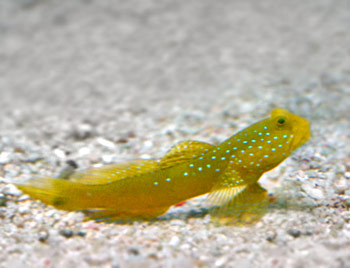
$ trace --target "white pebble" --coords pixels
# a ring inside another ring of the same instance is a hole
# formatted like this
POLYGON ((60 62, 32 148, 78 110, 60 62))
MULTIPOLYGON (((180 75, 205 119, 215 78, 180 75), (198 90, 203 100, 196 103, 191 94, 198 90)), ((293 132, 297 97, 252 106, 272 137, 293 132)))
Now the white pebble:
POLYGON ((7 152, 3 152, 1 153, 0 154, 0 164, 8 164, 6 163, 10 162, 11 158, 11 154, 7 152))
POLYGON ((43 214, 37 214, 33 216, 34 221, 37 223, 42 224, 43 222, 43 218, 44 220, 43 214))
POLYGON ((306 193, 312 198, 318 200, 324 199, 324 194, 321 189, 313 188, 312 186, 305 184, 302 187, 302 188, 305 192, 306 193))
POLYGON ((173 236, 170 241, 169 244, 171 246, 175 247, 179 245, 180 241, 179 237, 177 236, 173 236))
POLYGON ((80 148, 78 153, 80 157, 85 156, 89 154, 90 154, 91 151, 90 148, 86 147, 81 147, 83 148, 80 148))
POLYGON ((153 146, 153 142, 149 140, 148 140, 144 142, 144 148, 147 149, 154 147, 153 146))
POLYGON ((2 193, 6 195, 6 194, 8 195, 19 196, 23 193, 12 184, 9 184, 5 186, 2 192, 2 193))
POLYGON ((18 212, 21 214, 27 214, 29 212, 29 208, 25 206, 21 206, 18 208, 18 212))
POLYGON ((227 262, 227 258, 228 257, 224 256, 220 258, 215 261, 215 267, 221 267, 227 262))
POLYGON ((54 153, 58 158, 62 159, 66 158, 66 155, 64 151, 60 149, 56 148, 55 150, 54 148, 54 153))
POLYGON ((110 150, 115 150, 116 148, 116 146, 113 142, 101 137, 100 137, 96 139, 97 143, 106 148, 110 150))
POLYGON ((185 226, 185 225, 184 221, 175 219, 174 219, 170 221, 170 224, 174 226, 185 226))
POLYGON ((115 162, 115 155, 109 154, 111 155, 104 155, 103 154, 102 159, 105 164, 109 164, 115 162))

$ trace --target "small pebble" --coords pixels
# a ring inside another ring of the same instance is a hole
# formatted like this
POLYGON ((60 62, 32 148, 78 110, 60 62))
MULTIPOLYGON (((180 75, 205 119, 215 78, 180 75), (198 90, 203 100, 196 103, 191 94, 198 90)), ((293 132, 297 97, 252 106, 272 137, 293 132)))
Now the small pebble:
POLYGON ((74 172, 77 167, 78 169, 78 167, 77 163, 73 160, 70 160, 66 161, 67 166, 63 168, 60 172, 58 176, 58 178, 63 179, 69 179, 69 178, 74 172))
POLYGON ((274 231, 273 233, 268 234, 266 238, 267 241, 272 242, 276 239, 277 235, 274 231))
POLYGON ((304 235, 308 236, 312 236, 313 234, 313 232, 308 230, 309 231, 305 231, 304 234, 304 235))
POLYGON ((102 160, 104 164, 110 164, 116 162, 116 158, 115 154, 106 154, 102 156, 102 160))
POLYGON ((119 263, 113 263, 111 267, 114 268, 120 268, 120 267, 119 263))
POLYGON ((313 188, 311 185, 307 184, 303 184, 302 187, 303 190, 312 198, 318 200, 324 199, 324 195, 322 191, 323 190, 321 190, 317 188, 313 188))
POLYGON ((113 142, 101 137, 98 137, 100 138, 96 138, 98 139, 96 140, 98 144, 110 150, 114 151, 116 149, 116 145, 113 142))
POLYGON ((0 164, 6 164, 10 162, 11 160, 11 154, 7 152, 4 152, 0 153, 0 164))
POLYGON ((117 138, 116 143, 127 143, 128 141, 128 139, 124 137, 122 137, 118 139, 117 138))
POLYGON ((317 172, 313 171, 306 171, 305 174, 310 178, 317 178, 318 176, 317 177, 317 172))
POLYGON ((128 252, 133 255, 139 255, 140 254, 139 250, 135 247, 129 247, 128 252))
POLYGON ((30 211, 29 207, 25 206, 20 206, 18 209, 18 211, 21 215, 26 214, 30 211))
POLYGON ((19 196, 23 194, 22 193, 18 188, 17 190, 17 187, 12 184, 8 184, 3 188, 2 193, 5 195, 19 196))
POLYGON ((322 167, 319 163, 312 161, 314 162, 311 162, 309 166, 310 166, 310 169, 320 169, 322 167))
POLYGON ((349 188, 347 184, 347 182, 345 178, 342 178, 340 179, 334 183, 334 185, 335 189, 338 194, 344 194, 347 189, 349 188))
POLYGON ((76 234, 77 236, 84 237, 86 236, 86 232, 82 231, 78 231, 76 234))
POLYGON ((71 168, 77 169, 79 167, 77 163, 73 160, 67 160, 66 163, 67 165, 73 167, 71 168))
POLYGON ((34 154, 32 155, 31 155, 27 157, 21 159, 22 162, 30 163, 34 163, 39 161, 43 159, 43 156, 35 154, 34 154))
POLYGON ((344 174, 344 175, 346 179, 350 179, 350 171, 346 171, 344 174))
POLYGON ((58 148, 55 148, 57 149, 53 149, 55 150, 53 151, 56 156, 61 159, 65 159, 66 155, 66 153, 62 150, 58 148))
POLYGON ((77 140, 83 140, 88 138, 92 136, 93 136, 93 129, 91 125, 87 124, 82 124, 78 125, 72 130, 71 135, 77 140))
POLYGON ((7 201, 5 196, 2 194, 0 194, 0 206, 6 206, 6 201, 7 201))
POLYGON ((171 225, 176 226, 185 226, 186 225, 184 221, 183 220, 179 220, 176 219, 172 220, 170 222, 171 225))
POLYGON ((78 153, 79 157, 84 157, 90 154, 91 153, 91 149, 87 147, 83 147, 79 149, 78 153))
POLYGON ((331 169, 330 168, 329 166, 322 166, 319 170, 319 172, 326 172, 331 169))
POLYGON ((38 240, 43 243, 46 242, 49 237, 49 233, 47 231, 43 231, 39 233, 39 235, 38 240))
POLYGON ((222 267, 227 261, 227 256, 224 256, 216 260, 214 265, 216 266, 214 267, 222 267))
POLYGON ((339 165, 335 165, 335 172, 338 174, 343 174, 347 171, 346 170, 345 166, 338 164, 339 165))
POLYGON ((301 235, 301 231, 297 229, 291 228, 292 229, 288 229, 287 232, 288 234, 295 238, 299 237, 301 235))
POLYGON ((74 234, 72 230, 68 229, 61 229, 59 232, 59 234, 67 238, 71 238, 73 235, 74 234))
POLYGON ((349 199, 345 199, 344 203, 349 209, 350 207, 350 197, 349 199))
POLYGON ((171 246, 175 247, 179 245, 180 241, 179 237, 177 236, 173 236, 170 241, 169 244, 171 246))

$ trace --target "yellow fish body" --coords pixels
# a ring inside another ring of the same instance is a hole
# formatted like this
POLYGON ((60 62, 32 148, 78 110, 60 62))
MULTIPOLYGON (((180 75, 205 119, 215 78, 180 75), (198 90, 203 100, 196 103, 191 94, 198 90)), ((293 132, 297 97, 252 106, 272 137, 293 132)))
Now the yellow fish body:
POLYGON ((68 180, 48 177, 39 177, 29 180, 17 186, 26 194, 56 208, 70 211, 81 210, 88 214, 89 218, 100 220, 150 219, 165 213, 171 206, 191 198, 208 193, 213 203, 220 206, 228 203, 243 189, 255 185, 263 173, 275 167, 286 158, 297 148, 308 140, 310 136, 310 128, 307 120, 284 109, 276 108, 272 112, 270 117, 254 124, 236 134, 217 146, 202 142, 194 141, 185 141, 175 146, 160 160, 139 160, 118 164, 108 165, 75 173, 68 180))

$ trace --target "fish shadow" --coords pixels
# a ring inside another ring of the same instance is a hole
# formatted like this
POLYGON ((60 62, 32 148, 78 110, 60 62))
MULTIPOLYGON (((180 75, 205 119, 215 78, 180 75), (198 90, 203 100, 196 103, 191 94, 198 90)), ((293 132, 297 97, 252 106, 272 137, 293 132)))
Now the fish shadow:
POLYGON ((233 198, 229 203, 222 206, 196 207, 197 208, 190 207, 180 208, 175 211, 170 211, 165 214, 155 218, 146 220, 120 220, 109 222, 107 223, 122 224, 133 224, 136 222, 147 222, 151 224, 162 222, 167 222, 173 220, 180 220, 187 222, 192 219, 203 219, 210 216, 209 222, 220 225, 233 225, 242 226, 254 224, 258 222, 268 213, 275 211, 283 211, 287 214, 289 210, 298 211, 310 211, 317 206, 311 202, 304 202, 298 199, 295 193, 291 194, 283 188, 277 189, 274 194, 268 194, 266 189, 263 188, 259 183, 255 183, 244 190, 238 195, 233 198))

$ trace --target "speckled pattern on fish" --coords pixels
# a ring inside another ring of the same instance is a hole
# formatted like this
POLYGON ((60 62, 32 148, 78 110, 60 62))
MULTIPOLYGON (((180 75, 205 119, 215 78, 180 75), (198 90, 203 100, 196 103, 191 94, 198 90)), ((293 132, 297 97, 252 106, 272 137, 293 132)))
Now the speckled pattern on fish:
POLYGON ((254 124, 238 133, 217 146, 197 141, 185 141, 173 147, 160 161, 152 160, 139 160, 106 166, 75 173, 67 180, 57 178, 43 177, 34 178, 18 186, 22 191, 39 200, 60 209, 73 211, 78 210, 84 210, 89 218, 104 221, 108 221, 124 219, 148 219, 156 217, 166 212, 171 206, 183 201, 203 194, 210 193, 209 198, 215 205, 224 206, 245 188, 255 185, 263 173, 275 167, 291 154, 290 153, 308 140, 310 136, 309 124, 307 120, 280 108, 275 108, 272 112, 270 117, 254 124))

